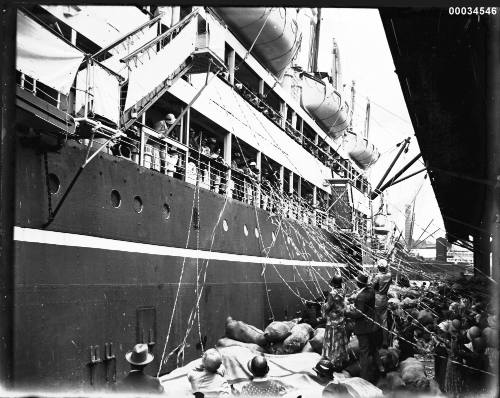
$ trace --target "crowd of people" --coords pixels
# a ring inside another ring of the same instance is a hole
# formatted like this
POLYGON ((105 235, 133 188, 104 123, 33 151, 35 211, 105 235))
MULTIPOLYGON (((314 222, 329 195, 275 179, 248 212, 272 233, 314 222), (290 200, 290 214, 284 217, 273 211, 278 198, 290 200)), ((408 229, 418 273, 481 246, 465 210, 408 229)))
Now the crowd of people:
MULTIPOLYGON (((432 371, 405 386, 411 391, 420 393, 439 392, 451 397, 465 397, 488 393, 494 379, 498 360, 497 319, 490 300, 489 288, 492 282, 487 278, 461 276, 457 279, 445 279, 439 282, 423 283, 420 287, 403 279, 403 288, 393 277, 386 260, 379 260, 376 274, 371 276, 360 272, 355 279, 356 288, 352 289, 340 274, 330 280, 330 290, 314 301, 308 301, 297 322, 310 324, 312 328, 325 327, 321 358, 314 368, 318 378, 327 382, 335 378, 336 373, 362 378, 384 390, 392 383, 394 389, 394 377, 405 363, 413 364, 419 360, 434 360, 432 371)), ((265 356, 257 353, 248 364, 248 370, 254 377, 236 393, 226 378, 222 355, 216 348, 205 350, 199 366, 189 372, 188 377, 194 396, 212 397, 233 395, 254 396, 278 396, 286 393, 286 386, 278 380, 267 377, 269 369, 265 356)), ((143 369, 153 359, 145 344, 138 344, 125 357, 131 365, 131 373, 119 384, 117 388, 147 388, 153 392, 161 392, 162 388, 157 380, 145 375, 143 369)))
MULTIPOLYGON (((463 273, 459 279, 425 283, 418 288, 415 283, 405 288, 395 285, 386 260, 380 260, 378 266, 378 273, 369 281, 368 276, 361 273, 355 278, 358 290, 347 299, 339 277, 332 278, 331 289, 322 308, 326 323, 323 358, 317 366, 318 373, 328 376, 331 372, 346 369, 353 375, 357 375, 373 383, 378 383, 387 373, 396 369, 398 364, 411 357, 430 357, 434 359, 433 379, 440 391, 450 396, 467 396, 486 393, 491 386, 498 362, 497 318, 490 300, 490 279, 483 277, 466 277, 463 273), (346 353, 351 332, 356 336, 359 347, 359 368, 353 372, 352 361, 346 353), (389 354, 397 353, 397 361, 389 354)), ((417 386, 424 392, 431 388, 430 384, 417 386)))

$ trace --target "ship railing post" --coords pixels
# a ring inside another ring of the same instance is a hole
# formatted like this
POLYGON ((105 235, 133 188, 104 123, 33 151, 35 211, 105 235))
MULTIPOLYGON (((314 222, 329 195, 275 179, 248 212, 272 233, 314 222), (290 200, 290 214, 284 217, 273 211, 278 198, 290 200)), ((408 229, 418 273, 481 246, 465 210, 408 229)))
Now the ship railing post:
POLYGON ((258 174, 257 176, 255 196, 256 205, 257 207, 261 207, 261 190, 262 170, 262 166, 261 168, 262 162, 262 152, 258 151, 256 155, 256 165, 258 169, 258 174))
POLYGON ((232 196, 232 176, 231 163, 232 153, 231 155, 232 147, 232 133, 230 132, 225 135, 224 140, 223 157, 224 161, 228 167, 227 171, 226 180, 226 195, 231 198, 232 196))
POLYGON ((231 85, 234 85, 235 71, 235 50, 231 48, 228 54, 228 65, 229 77, 229 81, 231 85))
POLYGON ((316 225, 317 217, 317 187, 315 186, 313 186, 313 196, 312 211, 312 215, 313 225, 316 225))
POLYGON ((280 101, 280 117, 281 115, 280 126, 284 129, 286 129, 287 111, 287 105, 285 101, 280 101))
POLYGON ((282 165, 280 165, 279 183, 279 187, 280 193, 283 193, 284 187, 284 166, 282 165))
POLYGON ((140 166, 144 166, 144 157, 146 141, 146 135, 144 125, 145 127, 146 119, 146 112, 143 112, 141 116, 140 137, 139 159, 139 164, 140 166))

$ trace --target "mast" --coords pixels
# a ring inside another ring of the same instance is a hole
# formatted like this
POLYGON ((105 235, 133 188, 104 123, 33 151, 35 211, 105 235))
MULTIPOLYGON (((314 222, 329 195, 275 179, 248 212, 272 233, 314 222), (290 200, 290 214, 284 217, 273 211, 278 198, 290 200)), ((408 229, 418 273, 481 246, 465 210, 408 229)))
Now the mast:
POLYGON ((368 139, 369 137, 370 118, 370 101, 371 100, 367 99, 367 103, 365 117, 364 136, 364 138, 368 139))
POLYGON ((321 8, 317 8, 317 20, 315 28, 314 38, 314 42, 311 55, 312 57, 311 68, 311 72, 317 72, 318 70, 318 64, 319 44, 320 40, 321 18, 321 8))
POLYGON ((339 48, 335 38, 333 38, 332 61, 332 69, 331 73, 332 75, 334 88, 337 90, 341 87, 341 68, 340 59, 339 48))
POLYGON ((355 82, 353 79, 351 87, 351 99, 350 118, 350 125, 348 125, 352 128, 354 114, 355 100, 355 82))

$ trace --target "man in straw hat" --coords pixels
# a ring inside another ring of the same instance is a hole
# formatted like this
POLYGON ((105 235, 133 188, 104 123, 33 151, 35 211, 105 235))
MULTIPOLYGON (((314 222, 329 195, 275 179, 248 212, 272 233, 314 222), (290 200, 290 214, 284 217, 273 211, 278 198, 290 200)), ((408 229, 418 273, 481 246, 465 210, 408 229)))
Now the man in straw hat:
POLYGON ((354 305, 350 310, 346 311, 346 316, 355 320, 354 333, 358 339, 360 355, 361 377, 369 381, 374 381, 376 375, 373 372, 375 363, 379 371, 384 371, 378 354, 378 348, 381 338, 379 326, 374 322, 375 318, 375 293, 373 288, 368 285, 368 276, 360 272, 356 279, 356 283, 359 289, 355 294, 354 299, 354 305))
POLYGON ((192 370, 188 374, 188 379, 191 385, 192 391, 194 394, 199 393, 203 394, 205 398, 229 396, 231 389, 225 377, 225 369, 222 363, 222 357, 217 349, 211 348, 204 352, 200 365, 192 370))
POLYGON ((127 352, 125 357, 131 368, 130 372, 124 379, 117 383, 116 389, 119 391, 132 391, 135 393, 140 392, 144 394, 154 394, 163 392, 163 388, 157 378, 144 373, 144 368, 153 361, 154 357, 149 351, 147 344, 136 344, 131 351, 127 352))

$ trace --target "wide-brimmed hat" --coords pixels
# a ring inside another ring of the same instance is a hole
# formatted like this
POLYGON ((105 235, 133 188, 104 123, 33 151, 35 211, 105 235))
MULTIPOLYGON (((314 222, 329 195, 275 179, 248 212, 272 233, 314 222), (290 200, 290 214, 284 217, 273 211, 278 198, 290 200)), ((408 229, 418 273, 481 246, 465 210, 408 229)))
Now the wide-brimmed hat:
POLYGON ((149 354, 148 345, 146 344, 136 344, 131 351, 127 352, 125 356, 126 360, 131 364, 136 365, 146 365, 153 361, 154 357, 150 352, 149 354))
POLYGON ((366 285, 368 282, 368 276, 366 274, 360 273, 359 273, 356 278, 356 282, 361 284, 366 285))
POLYGON ((168 124, 172 124, 174 123, 176 119, 174 115, 175 114, 170 113, 168 114, 167 114, 165 118, 165 122, 168 124))

